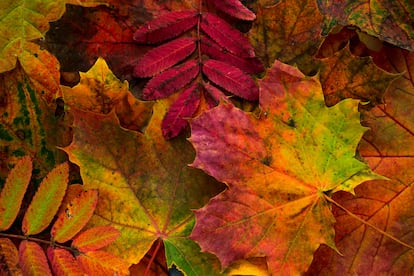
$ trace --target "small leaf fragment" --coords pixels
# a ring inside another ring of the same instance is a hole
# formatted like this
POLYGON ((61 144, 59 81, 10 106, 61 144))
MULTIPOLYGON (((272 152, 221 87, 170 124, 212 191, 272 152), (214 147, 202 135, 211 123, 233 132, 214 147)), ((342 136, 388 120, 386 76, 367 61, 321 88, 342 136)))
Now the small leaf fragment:
POLYGON ((202 71, 211 81, 215 83, 219 86, 236 95, 248 100, 257 100, 259 97, 259 89, 254 80, 250 76, 246 74, 236 67, 220 61, 209 59, 203 63, 202 71))
POLYGON ((26 156, 18 161, 15 166, 10 172, 2 189, 0 195, 0 230, 6 230, 12 225, 18 214, 25 193, 30 182, 32 171, 32 162, 30 157, 26 156))
POLYGON ((0 238, 0 258, 3 262, 0 266, 0 274, 3 275, 2 273, 7 272, 8 274, 6 275, 22 275, 22 273, 19 264, 19 258, 18 251, 16 247, 10 239, 6 238, 0 238))
POLYGON ((147 22, 143 25, 135 32, 133 36, 134 40, 140 43, 148 43, 148 44, 161 42, 177 36, 187 31, 192 28, 197 24, 198 20, 198 15, 197 11, 193 10, 189 10, 185 11, 180 11, 170 12, 160 16, 152 20, 147 22))
POLYGON ((87 274, 92 275, 129 275, 129 269, 128 271, 129 266, 121 259, 109 253, 102 251, 91 251, 80 255, 76 257, 77 260, 80 266, 87 274))
POLYGON ((187 57, 193 53, 196 48, 196 44, 194 39, 185 37, 183 38, 179 38, 159 46, 151 50, 144 55, 138 62, 135 66, 134 73, 135 77, 151 77, 158 74, 176 64, 187 57))
POLYGON ((242 4, 239 0, 210 0, 216 7, 218 9, 236 18, 243 20, 248 20, 250 21, 255 19, 256 15, 242 4))
POLYGON ((22 231, 27 235, 32 235, 37 234, 44 230, 49 225, 56 214, 65 194, 68 182, 69 172, 69 167, 68 163, 62 163, 54 168, 42 181, 26 212, 22 222, 22 231))
POLYGON ((81 276, 85 274, 80 268, 75 258, 70 252, 65 249, 48 247, 47 250, 47 256, 49 261, 51 265, 52 270, 55 275, 70 275, 81 276))
POLYGON ((19 250, 19 263, 23 273, 23 275, 34 275, 45 276, 49 275, 52 276, 47 260, 46 256, 43 250, 40 245, 34 242, 24 240, 20 243, 19 250))
POLYGON ((120 235, 120 231, 111 226, 97 226, 87 230, 83 232, 78 235, 73 239, 72 246, 77 248, 81 252, 86 252, 100 249, 113 242, 120 235))
POLYGON ((209 83, 203 83, 203 87, 206 92, 204 95, 209 108, 212 108, 218 105, 221 101, 226 102, 228 102, 227 97, 222 91, 209 83))
POLYGON ((143 90, 143 99, 148 100, 153 100, 158 99, 165 98, 182 88, 193 80, 199 73, 199 66, 198 62, 194 60, 191 60, 179 65, 171 68, 156 76, 149 81, 143 90))
POLYGON ((170 107, 162 122, 162 129, 163 135, 166 139, 170 139, 176 137, 187 125, 187 119, 191 118, 196 111, 200 103, 201 95, 200 88, 198 84, 194 84, 181 93, 177 99, 170 107))
POLYGON ((96 206, 98 199, 98 191, 93 189, 91 190, 84 191, 77 196, 72 202, 68 204, 64 212, 58 214, 58 217, 52 228, 51 233, 54 240, 60 243, 63 243, 73 238, 86 224, 92 216, 96 206))

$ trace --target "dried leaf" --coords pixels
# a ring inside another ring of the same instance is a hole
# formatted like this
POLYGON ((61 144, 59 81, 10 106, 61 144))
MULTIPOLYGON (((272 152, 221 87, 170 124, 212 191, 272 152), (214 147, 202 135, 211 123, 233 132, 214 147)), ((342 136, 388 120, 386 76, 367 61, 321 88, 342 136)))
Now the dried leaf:
POLYGON ((356 57, 351 54, 348 47, 346 47, 331 57, 322 59, 322 66, 320 70, 320 78, 325 97, 325 101, 328 106, 331 106, 346 98, 360 99, 364 101, 368 101, 374 106, 383 102, 383 96, 390 82, 400 76, 388 73, 376 66, 369 57, 356 57))
POLYGON ((10 239, 6 238, 0 238, 0 260, 2 260, 2 263, 0 265, 0 274, 3 275, 22 275, 22 273, 21 269, 19 265, 19 259, 18 252, 16 247, 10 239))
POLYGON ((96 206, 98 199, 98 190, 87 190, 78 195, 72 202, 68 204, 64 212, 60 213, 57 218, 52 228, 51 233, 52 237, 56 242, 63 243, 73 238, 86 224, 92 216, 96 206))
POLYGON ((0 195, 0 230, 7 230, 13 223, 18 215, 23 198, 29 184, 32 173, 32 162, 30 157, 27 156, 18 160, 15 166, 10 172, 2 189, 0 195))
POLYGON ((197 241, 203 250, 216 254, 224 267, 238 259, 266 256, 270 273, 284 275, 304 273, 312 261, 314 251, 323 243, 335 249, 333 225, 335 221, 325 194, 339 190, 352 191, 362 182, 380 177, 370 171, 368 165, 354 158, 356 147, 365 129, 360 124, 357 101, 348 99, 330 108, 325 106, 321 87, 317 78, 305 77, 298 69, 276 61, 274 65, 260 82, 261 89, 260 104, 265 116, 258 120, 229 105, 223 105, 206 112, 191 121, 192 133, 190 140, 195 147, 197 155, 193 165, 229 185, 229 189, 212 199, 208 205, 196 211, 196 223, 191 238, 197 241))
POLYGON ((212 58, 229 64, 239 68, 243 71, 250 74, 258 74, 264 71, 264 67, 259 58, 255 57, 243 58, 233 54, 227 51, 227 50, 220 46, 212 40, 205 36, 201 40, 200 47, 201 51, 212 58))
POLYGON ((200 26, 202 30, 221 46, 234 54, 243 58, 254 57, 255 55, 254 50, 247 38, 241 33, 237 30, 232 27, 224 20, 217 16, 207 12, 208 13, 203 13, 201 22, 200 26))
POLYGON ((170 107, 162 122, 161 128, 162 128, 163 135, 166 139, 170 139, 176 137, 187 125, 188 119, 192 118, 196 111, 200 103, 201 95, 200 88, 198 84, 194 84, 181 93, 177 99, 170 107))
POLYGON ((52 170, 41 183, 26 212, 22 222, 22 230, 25 235, 34 235, 39 233, 45 229, 49 225, 56 214, 65 194, 68 182, 69 172, 69 165, 66 163, 62 163, 52 170))
POLYGON ((209 1, 212 2, 216 7, 218 9, 236 18, 244 20, 253 20, 257 17, 256 16, 253 12, 248 9, 238 0, 213 0, 209 1))
POLYGON ((102 251, 92 251, 85 253, 78 256, 76 258, 80 266, 88 275, 129 275, 128 265, 121 259, 109 253, 102 251))
POLYGON ((171 68, 156 76, 149 81, 143 90, 143 99, 148 100, 153 100, 158 99, 165 98, 169 96, 173 93, 177 91, 185 86, 195 79, 199 73, 200 65, 196 60, 191 60, 179 65, 171 68))
POLYGON ((158 74, 166 69, 167 69, 181 61, 193 53, 196 48, 196 44, 194 40, 195 39, 183 37, 185 38, 179 38, 169 42, 161 45, 151 50, 144 55, 138 62, 135 66, 134 73, 135 77, 151 77, 158 74))
POLYGON ((248 100, 257 100, 259 96, 259 89, 254 80, 250 76, 246 74, 236 67, 232 66, 220 61, 209 59, 203 63, 202 71, 211 81, 215 83, 219 86, 236 95, 248 100))
POLYGON ((133 37, 136 42, 149 44, 152 43, 156 43, 160 42, 176 37, 192 28, 197 24, 198 20, 198 12, 194 10, 189 10, 185 11, 176 11, 167 13, 147 22, 143 25, 135 32, 133 37))
POLYGON ((56 248, 48 247, 47 250, 47 256, 49 261, 51 265, 52 270, 55 275, 68 275, 81 276, 85 274, 80 268, 76 260, 72 254, 68 251, 64 249, 60 248, 56 248))
POLYGON ((76 247, 80 252, 86 252, 100 249, 106 246, 116 240, 120 234, 119 230, 116 229, 110 226, 96 226, 85 231, 79 234, 74 238, 72 243, 72 247, 76 247))
POLYGON ((48 275, 52 276, 45 254, 42 248, 37 243, 25 240, 20 242, 19 251, 19 264, 22 270, 23 275, 34 275, 32 276, 40 275, 38 276, 48 275))

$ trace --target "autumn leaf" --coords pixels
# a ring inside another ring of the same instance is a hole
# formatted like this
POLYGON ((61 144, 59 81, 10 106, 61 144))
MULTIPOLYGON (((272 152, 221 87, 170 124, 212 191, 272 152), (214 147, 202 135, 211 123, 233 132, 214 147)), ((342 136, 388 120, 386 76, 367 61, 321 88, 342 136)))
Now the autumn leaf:
POLYGON ((388 1, 384 0, 372 1, 344 1, 335 0, 331 1, 317 1, 319 9, 326 17, 326 21, 327 31, 338 24, 345 25, 353 25, 358 27, 363 31, 371 35, 378 37, 382 40, 402 48, 410 50, 414 50, 414 24, 413 7, 411 1, 388 1))
POLYGON ((6 238, 0 238, 0 258, 1 258, 3 262, 0 266, 0 272, 7 272, 12 274, 13 275, 22 275, 21 269, 19 265, 19 259, 18 252, 16 247, 10 239, 6 238))
POLYGON ((330 106, 334 105, 343 99, 349 98, 360 99, 371 104, 373 106, 383 102, 383 96, 387 88, 391 81, 399 77, 397 74, 391 74, 383 70, 374 64, 371 57, 358 57, 351 54, 349 47, 345 47, 331 57, 326 58, 321 60, 320 77, 326 104, 330 106))
POLYGON ((363 111, 363 121, 371 128, 364 135, 359 147, 360 152, 369 163, 375 172, 388 177, 391 181, 370 181, 357 187, 355 196, 341 193, 333 195, 336 201, 362 219, 393 237, 386 236, 355 218, 351 217, 338 208, 334 208, 335 219, 336 241, 338 248, 343 255, 339 256, 322 247, 316 253, 314 262, 308 271, 309 275, 321 275, 338 273, 359 274, 408 275, 412 273, 414 239, 411 233, 413 228, 412 215, 414 196, 412 185, 414 178, 412 167, 414 155, 414 125, 411 114, 414 106, 414 86, 411 76, 414 71, 414 55, 407 51, 386 46, 374 56, 374 60, 378 65, 392 73, 403 73, 402 77, 393 82, 390 86, 385 96, 384 103, 368 111, 363 111))
POLYGON ((98 189, 100 197, 95 213, 88 227, 103 225, 113 226, 121 232, 120 237, 106 249, 112 253, 123 258, 129 263, 138 263, 157 240, 162 239, 167 252, 173 251, 178 254, 167 255, 167 263, 175 264, 189 275, 210 275, 218 272, 218 264, 213 256, 199 252, 197 245, 187 238, 194 224, 194 216, 191 209, 200 207, 213 195, 219 191, 221 186, 212 179, 199 171, 187 166, 194 156, 190 146, 184 139, 178 139, 167 143, 162 136, 160 125, 167 107, 165 102, 158 102, 154 107, 154 114, 144 134, 121 128, 114 112, 104 115, 80 111, 74 112, 74 142, 65 149, 71 161, 80 166, 84 187, 88 189, 98 189))
POLYGON ((258 1, 256 5, 257 14, 257 18, 248 34, 251 42, 255 49, 257 54, 268 68, 272 65, 275 59, 291 65, 297 64, 300 69, 308 73, 316 70, 315 64, 312 60, 313 55, 316 53, 323 40, 321 33, 322 29, 323 16, 319 12, 315 1, 311 0, 297 0, 272 1, 277 3, 262 3, 265 1, 258 1))
POLYGON ((42 38, 49 28, 49 22, 57 20, 62 16, 65 10, 65 1, 61 0, 57 1, 29 0, 21 1, 3 1, 0 5, 0 31, 2 34, 0 41, 0 72, 2 73, 13 69, 16 65, 16 61, 27 49, 29 41, 42 38))
POLYGON ((114 108, 121 121, 122 126, 135 130, 140 130, 144 128, 151 114, 151 110, 152 104, 143 102, 138 100, 130 93, 127 81, 120 81, 112 72, 109 68, 104 59, 99 58, 91 69, 85 73, 80 73, 81 77, 80 83, 73 88, 62 86, 64 100, 66 104, 81 109, 104 114, 108 113, 114 108))
POLYGON ((276 61, 260 84, 261 93, 260 102, 264 118, 257 119, 225 104, 206 112, 191 122, 192 134, 190 140, 194 146, 197 154, 193 166, 202 169, 219 180, 228 184, 229 189, 212 199, 209 204, 196 211, 196 224, 191 236, 201 247, 203 251, 211 252, 218 256, 222 265, 226 266, 238 259, 267 256, 268 268, 274 274, 286 275, 304 273, 312 261, 313 254, 320 244, 326 244, 335 250, 333 225, 335 221, 331 210, 329 194, 339 190, 352 192, 356 186, 367 180, 379 178, 376 174, 372 173, 367 164, 355 158, 355 151, 359 141, 366 129, 359 124, 358 101, 347 99, 330 108, 325 107, 321 86, 317 78, 305 77, 298 69, 276 61))

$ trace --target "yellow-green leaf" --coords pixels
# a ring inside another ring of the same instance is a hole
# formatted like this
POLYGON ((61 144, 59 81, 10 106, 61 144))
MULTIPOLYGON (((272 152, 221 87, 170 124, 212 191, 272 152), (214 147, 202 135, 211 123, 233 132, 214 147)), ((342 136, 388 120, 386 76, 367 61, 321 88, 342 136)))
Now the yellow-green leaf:
POLYGON ((9 174, 5 184, 1 191, 0 198, 0 230, 7 230, 12 224, 16 218, 19 211, 21 203, 28 186, 32 172, 32 162, 29 156, 26 156, 18 161, 14 167, 9 174))
POLYGON ((32 235, 37 234, 44 230, 51 222, 58 210, 66 191, 69 174, 69 167, 67 163, 62 163, 52 170, 41 183, 26 212, 22 224, 22 231, 27 235, 32 235))

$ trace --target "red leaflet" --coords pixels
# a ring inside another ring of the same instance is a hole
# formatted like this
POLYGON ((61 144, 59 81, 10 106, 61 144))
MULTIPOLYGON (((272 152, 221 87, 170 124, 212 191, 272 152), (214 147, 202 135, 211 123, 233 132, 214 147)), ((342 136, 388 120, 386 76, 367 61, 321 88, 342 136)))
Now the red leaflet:
POLYGON ((19 246, 19 262, 23 275, 39 275, 52 276, 45 253, 44 252, 40 245, 34 242, 23 240, 19 246))
POLYGON ((204 13, 202 16, 201 29, 211 37, 215 41, 220 45, 229 51, 236 55, 243 57, 255 57, 254 49, 248 40, 242 33, 235 29, 230 26, 227 22, 220 18, 210 13, 204 13))
POLYGON ((216 8, 230 15, 239 19, 246 20, 254 20, 256 17, 254 13, 248 9, 238 0, 210 0, 210 2, 214 4, 216 8))
POLYGON ((214 59, 225 62, 238 68, 247 73, 252 74, 256 74, 260 73, 264 71, 264 67, 262 63, 258 57, 254 57, 242 58, 231 53, 227 51, 212 40, 205 36, 201 40, 201 51, 209 56, 214 59))
POLYGON ((191 60, 184 63, 184 64, 171 68, 151 79, 143 90, 143 94, 142 96, 144 100, 153 100, 158 99, 165 98, 183 87, 192 81, 199 73, 199 64, 195 60, 191 60))
POLYGON ((145 43, 149 44, 164 41, 177 36, 181 34, 190 29, 196 25, 198 20, 198 12, 193 10, 186 11, 181 11, 171 12, 161 16, 146 23, 142 26, 135 32, 133 37, 135 41, 141 43, 145 43))
POLYGON ((223 62, 210 59, 204 62, 202 70, 205 75, 212 81, 218 85, 222 87, 228 91, 236 95, 248 100, 257 100, 259 96, 259 90, 256 84, 252 78, 248 75, 243 72, 239 69, 233 66, 227 64, 223 62))
POLYGON ((191 118, 196 111, 200 103, 201 96, 199 84, 194 84, 184 91, 170 107, 164 118, 162 122, 162 129, 163 135, 166 139, 170 139, 175 137, 186 127, 187 123, 186 119, 191 118))
MULTIPOLYGON (((205 93, 205 98, 209 108, 212 108, 216 106, 222 101, 228 102, 227 99, 226 95, 220 90, 214 86, 208 83, 203 83, 203 86, 205 90, 207 93, 205 93)), ((231 104, 231 102, 228 103, 231 104)))
POLYGON ((84 274, 78 265, 76 260, 72 254, 68 251, 64 249, 60 248, 56 248, 48 247, 47 250, 47 256, 51 265, 54 275, 73 275, 80 276, 84 275, 84 274))
POLYGON ((189 38, 179 38, 172 41, 157 47, 151 50, 144 55, 135 66, 134 73, 135 77, 151 77, 169 68, 187 57, 192 54, 196 47, 195 39, 189 38))

